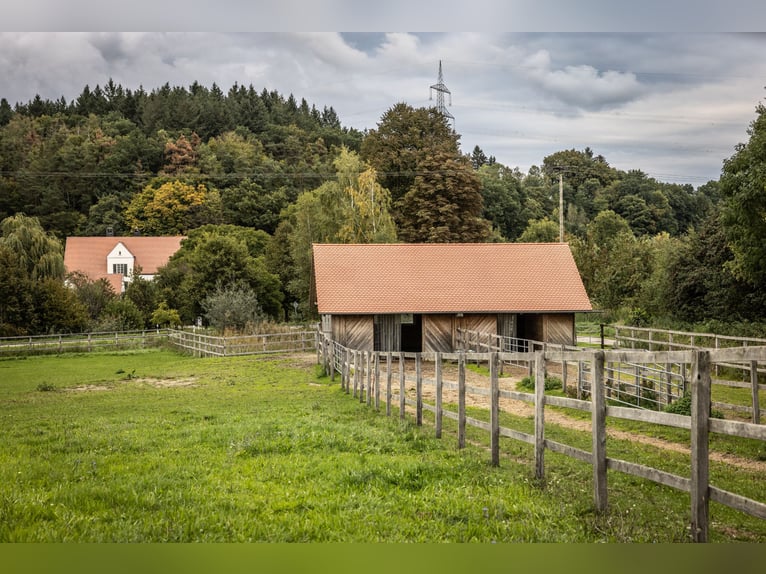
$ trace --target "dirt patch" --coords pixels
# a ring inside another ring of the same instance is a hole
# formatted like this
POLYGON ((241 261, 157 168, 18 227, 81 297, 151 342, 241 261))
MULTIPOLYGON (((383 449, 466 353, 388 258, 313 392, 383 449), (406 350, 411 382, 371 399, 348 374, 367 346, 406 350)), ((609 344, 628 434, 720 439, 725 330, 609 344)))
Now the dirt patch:
POLYGON ((77 392, 100 391, 107 391, 112 389, 113 387, 106 386, 102 385, 83 385, 79 386, 62 389, 66 392, 77 392))
POLYGON ((143 384, 158 388, 190 387, 195 385, 196 379, 189 378, 187 379, 168 379, 146 378, 131 378, 129 379, 121 379, 110 385, 97 385, 93 384, 67 388, 62 390, 69 392, 91 392, 108 391, 117 388, 117 384, 143 384))
POLYGON ((184 379, 167 379, 145 378, 135 378, 128 381, 131 382, 146 384, 158 388, 190 387, 195 385, 196 380, 192 378, 184 379))

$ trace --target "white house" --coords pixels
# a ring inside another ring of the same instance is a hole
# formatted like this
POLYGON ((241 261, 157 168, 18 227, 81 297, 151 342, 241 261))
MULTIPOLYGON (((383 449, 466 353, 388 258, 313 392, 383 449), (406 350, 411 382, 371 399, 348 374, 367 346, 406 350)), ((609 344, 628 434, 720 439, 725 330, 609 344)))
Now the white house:
POLYGON ((68 272, 81 271, 93 281, 104 278, 111 284, 116 293, 122 293, 130 280, 136 267, 141 268, 141 277, 151 280, 158 271, 180 247, 183 236, 159 237, 127 236, 122 237, 102 236, 94 237, 68 237, 65 246, 64 264, 68 272))

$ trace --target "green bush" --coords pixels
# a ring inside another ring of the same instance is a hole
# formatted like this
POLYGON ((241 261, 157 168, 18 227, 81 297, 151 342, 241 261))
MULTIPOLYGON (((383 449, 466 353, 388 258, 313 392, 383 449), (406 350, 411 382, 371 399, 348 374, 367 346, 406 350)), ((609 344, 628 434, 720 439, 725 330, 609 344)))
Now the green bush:
MULTIPOLYGON (((664 412, 689 416, 691 415, 691 392, 687 390, 681 398, 665 407, 664 412)), ((724 418, 724 414, 720 411, 711 407, 710 412, 710 417, 722 419, 724 418)))
MULTIPOLYGON (((560 378, 546 375, 544 387, 546 391, 561 389, 563 388, 563 384, 560 378)), ((517 389, 522 390, 528 390, 533 391, 535 388, 535 377, 533 375, 524 377, 517 385, 517 389)))

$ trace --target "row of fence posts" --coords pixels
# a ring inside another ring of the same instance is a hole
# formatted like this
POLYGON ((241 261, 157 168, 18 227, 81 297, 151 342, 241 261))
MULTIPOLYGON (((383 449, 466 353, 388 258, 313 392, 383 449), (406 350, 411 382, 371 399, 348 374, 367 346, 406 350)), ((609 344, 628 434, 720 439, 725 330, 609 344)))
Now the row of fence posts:
MULTIPOLYGON (((709 352, 695 349, 692 353, 692 378, 693 382, 691 428, 691 477, 690 482, 692 539, 696 542, 705 542, 708 538, 709 510, 709 454, 711 365, 709 352)), ((490 381, 490 424, 470 419, 472 424, 490 432, 491 465, 498 466, 500 462, 499 440, 501 435, 534 444, 535 478, 541 480, 545 478, 544 455, 546 447, 566 450, 573 453, 577 449, 545 440, 544 406, 546 402, 544 387, 546 368, 545 351, 534 351, 535 384, 535 400, 534 436, 509 429, 500 429, 499 353, 489 353, 490 381)), ((335 353, 341 353, 341 389, 369 406, 374 395, 375 410, 380 410, 380 356, 386 355, 386 415, 391 417, 393 352, 382 353, 338 348, 324 336, 323 341, 317 345, 319 358, 334 381, 336 369, 335 353)), ((581 451, 574 456, 592 464, 595 511, 602 513, 607 510, 606 402, 605 377, 605 354, 603 350, 589 352, 592 366, 591 394, 592 453, 581 451)), ((457 419, 457 448, 464 448, 466 439, 466 379, 465 375, 466 353, 461 351, 458 355, 458 412, 445 411, 442 407, 441 353, 435 353, 436 396, 434 408, 436 438, 442 438, 442 417, 457 419)), ((422 359, 420 354, 415 354, 416 384, 415 420, 418 426, 422 425, 423 400, 422 395, 422 359)), ((399 417, 404 420, 407 402, 405 384, 405 353, 397 353, 399 368, 399 417)))

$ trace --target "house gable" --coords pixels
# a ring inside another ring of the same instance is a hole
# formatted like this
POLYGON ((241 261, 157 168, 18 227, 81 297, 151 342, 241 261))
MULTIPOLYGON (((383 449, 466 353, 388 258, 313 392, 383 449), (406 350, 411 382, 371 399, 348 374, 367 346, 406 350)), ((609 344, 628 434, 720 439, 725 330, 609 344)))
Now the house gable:
POLYGON ((125 276, 132 276, 135 262, 135 257, 122 242, 118 242, 116 246, 110 251, 106 258, 106 274, 121 274, 125 276))

